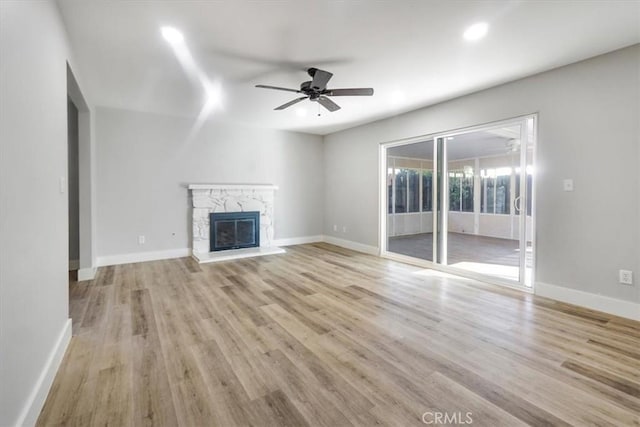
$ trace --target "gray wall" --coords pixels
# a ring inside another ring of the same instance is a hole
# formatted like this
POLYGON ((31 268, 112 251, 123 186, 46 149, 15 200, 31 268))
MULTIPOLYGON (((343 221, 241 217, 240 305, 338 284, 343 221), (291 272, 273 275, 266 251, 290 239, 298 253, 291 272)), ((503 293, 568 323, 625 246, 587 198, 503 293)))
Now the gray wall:
MULTIPOLYGON (((69 52, 65 34, 54 2, 1 2, 0 7, 0 322, 0 426, 13 425, 28 406, 30 394, 34 391, 68 319, 68 262, 67 193, 60 193, 60 178, 67 176, 67 107, 66 62, 69 52)), ((35 422, 30 418, 25 424, 35 422)))
POLYGON ((223 124, 213 121, 207 122, 193 138, 188 138, 195 120, 99 107, 96 111, 97 180, 97 257, 185 248, 191 247, 189 194, 186 185, 190 183, 250 183, 279 185, 275 203, 275 239, 322 235, 323 155, 322 137, 312 135, 223 124), (138 235, 146 235, 146 244, 138 245, 138 235))
POLYGON ((69 98, 67 111, 68 129, 68 150, 67 154, 68 176, 68 200, 69 222, 69 261, 73 261, 78 262, 80 257, 79 222, 80 211, 79 210, 79 166, 78 162, 79 142, 78 109, 69 98))
POLYGON ((325 175, 324 234, 374 246, 378 246, 378 143, 454 129, 539 112, 539 129, 536 174, 537 192, 537 281, 640 303, 639 287, 617 284, 617 271, 622 268, 634 270, 637 277, 640 273, 640 124, 640 45, 629 48, 392 118, 325 136, 325 175), (562 192, 563 178, 574 178, 575 192, 562 192), (333 223, 338 225, 338 232, 333 232, 333 223), (347 233, 342 233, 342 225, 347 226, 347 233))

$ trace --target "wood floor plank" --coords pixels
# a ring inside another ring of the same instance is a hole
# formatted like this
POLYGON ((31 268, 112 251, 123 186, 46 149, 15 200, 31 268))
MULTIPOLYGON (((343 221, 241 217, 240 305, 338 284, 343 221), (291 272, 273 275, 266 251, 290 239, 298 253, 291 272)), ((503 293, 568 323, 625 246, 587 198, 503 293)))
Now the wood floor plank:
POLYGON ((134 411, 133 422, 134 426, 166 426, 177 425, 177 419, 165 364, 162 353, 158 351, 155 345, 157 341, 152 338, 137 336, 132 339, 133 368, 132 393, 134 411))
POLYGON ((314 353, 276 324, 267 325, 270 334, 275 337, 274 341, 280 343, 280 349, 295 366, 311 378, 309 386, 322 389, 326 391, 325 395, 345 414, 354 419, 358 419, 362 424, 375 425, 377 421, 372 418, 369 412, 375 404, 356 388, 349 383, 334 369, 323 361, 319 355, 314 353))
POLYGON ((331 326, 326 323, 309 317, 304 311, 307 306, 312 308, 305 311, 310 312, 317 311, 317 308, 305 302, 301 304, 294 299, 285 297, 272 291, 264 292, 272 301, 272 302, 277 304, 303 324, 319 334, 323 334, 331 330, 331 326))
POLYGON ((201 346, 206 346, 209 356, 217 355, 220 361, 222 356, 226 361, 225 365, 229 364, 229 372, 233 372, 237 380, 241 385, 247 396, 251 399, 256 399, 265 395, 273 391, 269 386, 263 371, 263 367, 258 361, 256 353, 248 349, 244 344, 237 336, 235 332, 225 319, 219 318, 210 324, 212 330, 215 338, 213 340, 202 343, 201 346))
POLYGON ((570 359, 562 363, 563 367, 574 371, 582 375, 593 379, 621 391, 634 397, 640 398, 640 384, 615 375, 610 373, 605 370, 594 367, 570 359))
POLYGON ((131 402, 131 388, 129 384, 130 373, 128 372, 130 367, 126 365, 117 365, 102 370, 99 372, 96 384, 95 404, 90 425, 115 426, 132 426, 133 422, 132 418, 133 414, 131 402))
POLYGON ((246 315, 258 326, 265 325, 268 321, 259 309, 257 305, 254 306, 254 304, 249 297, 240 290, 227 286, 220 288, 242 312, 246 315))
MULTIPOLYGON (((506 411, 477 395, 468 389, 436 371, 427 380, 428 387, 424 387, 428 394, 428 400, 434 405, 427 409, 432 412, 442 412, 452 414, 460 414, 458 420, 468 420, 474 425, 495 426, 524 426, 529 425, 506 411), (464 402, 464 410, 460 411, 460 402, 464 402)), ((433 417, 428 417, 429 421, 433 420, 433 417)))
POLYGON ((56 376, 61 380, 54 381, 38 421, 42 425, 70 425, 76 417, 83 413, 91 414, 91 408, 83 407, 79 398, 70 398, 70 396, 81 396, 86 390, 89 379, 89 372, 94 355, 91 340, 84 337, 74 337, 69 345, 65 359, 56 376))
POLYGON ((94 281, 69 283, 70 315, 73 320, 73 336, 36 425, 42 426, 97 425, 138 426, 421 426, 426 411, 472 416, 473 425, 640 426, 640 323, 500 287, 430 271, 322 243, 287 247, 282 255, 198 265, 190 257, 100 268, 94 281))
POLYGON ((601 340, 589 339, 587 342, 592 345, 606 349, 627 357, 639 360, 640 362, 640 349, 631 350, 631 349, 622 348, 621 346, 615 345, 610 344, 601 340))
POLYGON ((262 398, 252 401, 250 418, 254 425, 259 426, 280 427, 304 427, 314 425, 309 423, 292 403, 285 393, 280 390, 275 390, 262 398))
POLYGON ((150 333, 155 334, 155 323, 152 304, 148 289, 132 291, 131 304, 132 328, 132 335, 140 335, 145 337, 150 333))
POLYGON ((107 308, 110 303, 110 300, 113 294, 114 285, 104 285, 96 288, 89 298, 87 308, 84 315, 81 326, 83 328, 99 328, 105 321, 107 314, 107 308))
MULTIPOLYGON (((192 347, 196 359, 202 373, 203 383, 207 386, 211 401, 210 406, 215 420, 214 424, 222 426, 231 425, 247 425, 249 417, 247 410, 249 403, 249 398, 239 378, 237 364, 235 369, 230 359, 225 356, 215 340, 210 340, 198 344, 192 347)), ((244 363, 240 368, 245 368, 244 363)), ((267 389, 264 394, 269 394, 267 389)))
POLYGON ((298 368, 279 350, 275 350, 265 354, 266 364, 272 371, 283 391, 302 414, 310 424, 321 426, 349 426, 353 425, 339 409, 326 398, 322 390, 317 388, 307 386, 308 380, 298 368))

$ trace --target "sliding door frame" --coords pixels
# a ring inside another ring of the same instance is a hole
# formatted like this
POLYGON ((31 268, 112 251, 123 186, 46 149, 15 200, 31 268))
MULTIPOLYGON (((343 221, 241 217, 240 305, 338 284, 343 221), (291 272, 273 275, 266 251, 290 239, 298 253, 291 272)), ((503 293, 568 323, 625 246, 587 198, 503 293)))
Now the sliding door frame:
MULTIPOLYGON (((521 275, 518 281, 503 279, 441 264, 437 261, 446 263, 446 239, 439 245, 438 229, 447 230, 447 215, 442 215, 448 199, 448 192, 444 190, 442 200, 438 201, 437 194, 439 185, 444 184, 446 176, 438 176, 439 162, 443 162, 446 170, 446 150, 442 150, 438 145, 438 139, 442 139, 443 144, 447 136, 465 134, 491 128, 516 124, 532 120, 532 143, 531 162, 535 168, 536 161, 538 126, 538 112, 525 115, 487 123, 408 138, 383 142, 379 143, 379 240, 380 257, 389 259, 485 282, 517 289, 526 292, 533 293, 535 286, 535 273, 536 259, 535 255, 536 241, 535 225, 536 221, 536 178, 533 174, 531 194, 531 240, 533 249, 530 286, 525 286, 526 274, 526 244, 527 240, 526 217, 526 169, 520 180, 520 195, 524 197, 519 204, 524 207, 525 215, 519 215, 519 239, 523 239, 524 250, 520 250, 521 275), (387 251, 388 232, 387 159, 387 152, 390 148, 423 142, 432 140, 434 145, 432 198, 433 226, 433 262, 387 251)), ((521 154, 520 165, 526 166, 526 159, 529 142, 527 133, 524 125, 521 129, 521 154)))

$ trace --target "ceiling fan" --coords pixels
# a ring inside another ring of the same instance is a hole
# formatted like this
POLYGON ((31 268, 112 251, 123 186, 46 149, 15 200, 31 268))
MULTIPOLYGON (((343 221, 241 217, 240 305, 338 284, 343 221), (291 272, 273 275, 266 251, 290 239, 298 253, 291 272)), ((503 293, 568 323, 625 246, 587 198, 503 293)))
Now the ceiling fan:
POLYGON ((312 81, 306 81, 301 84, 299 90, 274 86, 264 85, 256 85, 257 88, 280 90, 304 94, 305 96, 300 97, 286 103, 275 108, 275 110, 283 110, 293 105, 306 99, 317 102, 331 112, 338 111, 341 107, 327 97, 332 96, 372 96, 374 91, 373 88, 355 88, 327 89, 327 84, 333 75, 332 73, 315 68, 310 68, 306 71, 312 77, 312 81))

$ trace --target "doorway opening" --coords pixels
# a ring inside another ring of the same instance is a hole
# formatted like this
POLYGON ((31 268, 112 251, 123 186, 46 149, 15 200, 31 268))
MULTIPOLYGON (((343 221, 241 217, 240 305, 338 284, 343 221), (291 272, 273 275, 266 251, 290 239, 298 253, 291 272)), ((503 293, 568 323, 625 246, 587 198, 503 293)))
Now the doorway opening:
POLYGON ((466 276, 519 287, 531 288, 533 283, 534 259, 534 160, 536 119, 534 115, 491 124, 432 135, 412 140, 381 144, 381 157, 383 168, 381 231, 381 252, 383 256, 411 262, 466 276))
POLYGON ((73 279, 77 281, 77 272, 80 262, 80 222, 79 185, 79 112, 77 107, 73 102, 69 96, 67 102, 67 128, 68 134, 67 145, 68 161, 67 165, 68 211, 69 256, 68 257, 69 265, 68 269, 73 279))

